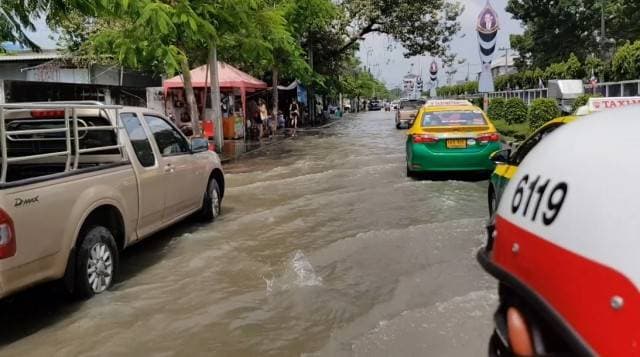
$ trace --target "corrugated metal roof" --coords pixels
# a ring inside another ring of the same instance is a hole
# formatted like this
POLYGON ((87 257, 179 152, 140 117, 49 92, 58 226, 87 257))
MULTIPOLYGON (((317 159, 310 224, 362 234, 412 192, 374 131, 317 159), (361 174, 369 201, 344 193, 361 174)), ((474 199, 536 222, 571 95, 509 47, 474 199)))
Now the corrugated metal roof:
POLYGON ((21 61, 44 60, 48 60, 62 58, 63 56, 62 54, 54 50, 50 51, 35 52, 29 51, 10 53, 0 55, 0 62, 21 61))

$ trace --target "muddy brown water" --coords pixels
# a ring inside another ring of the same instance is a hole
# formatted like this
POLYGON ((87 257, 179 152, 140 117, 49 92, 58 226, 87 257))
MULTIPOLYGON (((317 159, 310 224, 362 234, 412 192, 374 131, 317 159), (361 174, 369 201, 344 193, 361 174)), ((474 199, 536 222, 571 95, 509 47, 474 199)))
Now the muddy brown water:
POLYGON ((434 356, 485 355, 496 298, 495 282, 480 269, 473 256, 484 240, 483 226, 487 217, 486 180, 416 180, 405 177, 404 131, 394 129, 392 113, 378 112, 352 116, 327 129, 302 133, 297 137, 250 154, 226 167, 228 188, 223 205, 223 216, 213 224, 182 223, 126 251, 121 261, 121 276, 113 289, 86 302, 69 302, 49 286, 36 287, 0 303, 0 356, 123 356, 134 355, 179 356, 393 356, 425 355, 434 356))

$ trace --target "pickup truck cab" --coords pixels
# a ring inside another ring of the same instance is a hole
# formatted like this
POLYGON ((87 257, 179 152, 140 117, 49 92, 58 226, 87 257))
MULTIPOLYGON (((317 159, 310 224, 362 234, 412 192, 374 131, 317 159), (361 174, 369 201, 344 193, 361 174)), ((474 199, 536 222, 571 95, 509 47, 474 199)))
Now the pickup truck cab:
POLYGON ((105 291, 112 285, 117 272, 119 251, 180 220, 194 214, 211 221, 219 215, 225 186, 223 170, 218 155, 208 150, 208 141, 198 138, 188 140, 166 117, 145 108, 110 106, 97 103, 58 103, 0 104, 0 146, 1 152, 0 189, 0 298, 41 282, 61 279, 69 290, 79 297, 87 298, 105 291))

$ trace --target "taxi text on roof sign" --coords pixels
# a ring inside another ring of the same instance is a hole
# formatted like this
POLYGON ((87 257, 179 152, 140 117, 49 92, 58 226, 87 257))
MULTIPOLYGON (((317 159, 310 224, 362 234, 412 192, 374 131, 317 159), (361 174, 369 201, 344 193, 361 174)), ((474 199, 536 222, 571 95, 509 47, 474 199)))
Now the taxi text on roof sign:
POLYGON ((425 105, 425 106, 430 107, 453 106, 472 106, 474 105, 470 102, 466 100, 429 100, 425 105))
POLYGON ((631 105, 636 105, 640 104, 640 97, 605 97, 603 98, 590 98, 588 103, 589 111, 591 112, 595 112, 607 109, 610 109, 628 106, 631 105))

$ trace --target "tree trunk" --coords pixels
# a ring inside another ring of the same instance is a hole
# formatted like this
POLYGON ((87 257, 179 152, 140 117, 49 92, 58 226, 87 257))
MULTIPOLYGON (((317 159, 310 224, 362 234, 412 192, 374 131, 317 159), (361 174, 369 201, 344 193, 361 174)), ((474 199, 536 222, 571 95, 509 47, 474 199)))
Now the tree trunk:
POLYGON ((196 136, 200 136, 201 132, 199 116, 196 100, 194 93, 190 71, 189 64, 186 57, 181 59, 180 63, 183 74, 184 82, 184 87, 186 98, 186 105, 189 112, 192 125, 193 135, 196 136))
MULTIPOLYGON (((310 83, 308 90, 308 101, 310 118, 312 126, 315 124, 316 109, 315 106, 315 91, 314 84, 310 83)), ((308 52, 309 60, 309 65, 312 73, 314 70, 314 61, 313 46, 310 39, 309 41, 309 54, 308 52)))
POLYGON ((277 66, 274 65, 272 68, 273 76, 273 109, 272 113, 274 120, 272 130, 273 128, 273 136, 277 128, 278 122, 279 99, 278 84, 279 86, 279 72, 277 66))
POLYGON ((217 53, 217 49, 216 45, 212 43, 210 52, 209 63, 210 84, 211 88, 210 92, 212 109, 214 118, 215 132, 215 139, 216 151, 220 154, 223 150, 223 143, 224 143, 221 107, 221 100, 218 68, 217 53))

